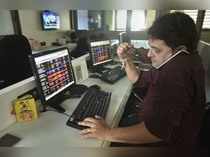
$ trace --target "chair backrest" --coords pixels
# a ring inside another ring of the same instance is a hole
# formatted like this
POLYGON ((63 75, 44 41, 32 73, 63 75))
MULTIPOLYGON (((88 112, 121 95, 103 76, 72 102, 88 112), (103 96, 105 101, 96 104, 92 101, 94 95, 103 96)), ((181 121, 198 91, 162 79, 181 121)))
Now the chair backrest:
POLYGON ((77 42, 77 46, 71 51, 71 56, 75 58, 79 57, 89 52, 90 51, 90 47, 89 42, 87 37, 79 37, 77 42))
POLYGON ((209 79, 210 77, 210 44, 203 41, 199 41, 198 48, 199 55, 201 56, 204 67, 206 74, 208 77, 209 79))
POLYGON ((0 89, 4 88, 10 85, 15 83, 32 76, 32 74, 31 67, 29 62, 28 55, 32 53, 32 51, 30 45, 28 41, 25 36, 19 35, 7 35, 3 36, 0 36, 0 74, 1 72, 0 79, 0 89))

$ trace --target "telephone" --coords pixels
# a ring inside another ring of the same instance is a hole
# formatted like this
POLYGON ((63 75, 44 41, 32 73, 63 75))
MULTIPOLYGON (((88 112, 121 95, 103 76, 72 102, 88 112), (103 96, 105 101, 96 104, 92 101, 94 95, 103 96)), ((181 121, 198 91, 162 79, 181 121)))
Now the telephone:
POLYGON ((183 52, 184 53, 189 55, 190 54, 187 50, 186 46, 183 45, 179 46, 175 49, 175 51, 177 53, 174 54, 161 64, 157 67, 154 68, 158 69, 167 63, 171 60, 178 55, 183 52))

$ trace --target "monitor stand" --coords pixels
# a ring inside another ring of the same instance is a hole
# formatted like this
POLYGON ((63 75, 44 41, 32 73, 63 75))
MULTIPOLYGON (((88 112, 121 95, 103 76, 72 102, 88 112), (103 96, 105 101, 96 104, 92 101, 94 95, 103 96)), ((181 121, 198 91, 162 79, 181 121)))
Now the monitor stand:
MULTIPOLYGON (((64 113, 65 111, 65 110, 61 105, 61 104, 65 99, 63 95, 63 93, 61 96, 57 97, 58 98, 51 100, 53 101, 48 102, 49 105, 47 105, 55 109, 56 111, 60 113, 64 113)), ((46 106, 44 110, 47 111, 46 106)))
POLYGON ((56 111, 60 113, 64 113, 66 111, 62 106, 57 104, 55 105, 51 104, 53 105, 49 105, 56 110, 56 111))

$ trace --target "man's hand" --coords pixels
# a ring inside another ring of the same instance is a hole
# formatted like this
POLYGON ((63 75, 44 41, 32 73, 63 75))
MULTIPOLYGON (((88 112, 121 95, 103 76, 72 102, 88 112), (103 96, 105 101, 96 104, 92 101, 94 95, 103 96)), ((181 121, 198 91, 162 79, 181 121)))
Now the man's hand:
POLYGON ((84 121, 77 123, 80 125, 89 127, 89 128, 82 130, 81 133, 82 137, 87 138, 96 138, 102 140, 107 140, 108 138, 109 133, 110 129, 106 123, 101 117, 97 116, 94 117, 96 118, 89 118, 91 117, 84 119, 84 121))
POLYGON ((131 51, 133 51, 133 46, 128 44, 129 43, 123 43, 121 44, 120 44, 117 50, 118 57, 122 60, 126 59, 130 59, 131 57, 131 51))

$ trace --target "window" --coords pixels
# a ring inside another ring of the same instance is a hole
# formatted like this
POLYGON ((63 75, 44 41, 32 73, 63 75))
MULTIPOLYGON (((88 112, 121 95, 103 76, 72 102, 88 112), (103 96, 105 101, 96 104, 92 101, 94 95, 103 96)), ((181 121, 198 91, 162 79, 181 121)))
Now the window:
POLYGON ((184 10, 183 12, 191 17, 194 21, 196 24, 198 14, 198 10, 184 10))
POLYGON ((145 29, 146 25, 145 27, 145 20, 146 22, 145 17, 145 11, 143 10, 134 10, 132 11, 131 20, 131 31, 139 31, 143 29, 145 29))
MULTIPOLYGON (((131 17, 131 31, 139 31, 145 28, 146 26, 146 22, 145 11, 143 10, 132 10, 131 17)), ((116 13, 116 31, 124 31, 126 30, 127 16, 127 10, 117 10, 116 13)))
POLYGON ((0 35, 3 35, 14 34, 14 30, 12 22, 12 19, 9 11, 5 10, 0 10, 0 35))
POLYGON ((88 11, 86 10, 78 10, 77 12, 77 16, 78 24, 77 22, 78 28, 78 30, 88 30, 88 11))
POLYGON ((202 28, 205 29, 210 29, 210 10, 206 10, 205 13, 203 24, 202 28))
POLYGON ((127 14, 127 10, 117 10, 116 13, 116 31, 125 31, 126 30, 126 26, 127 14))

